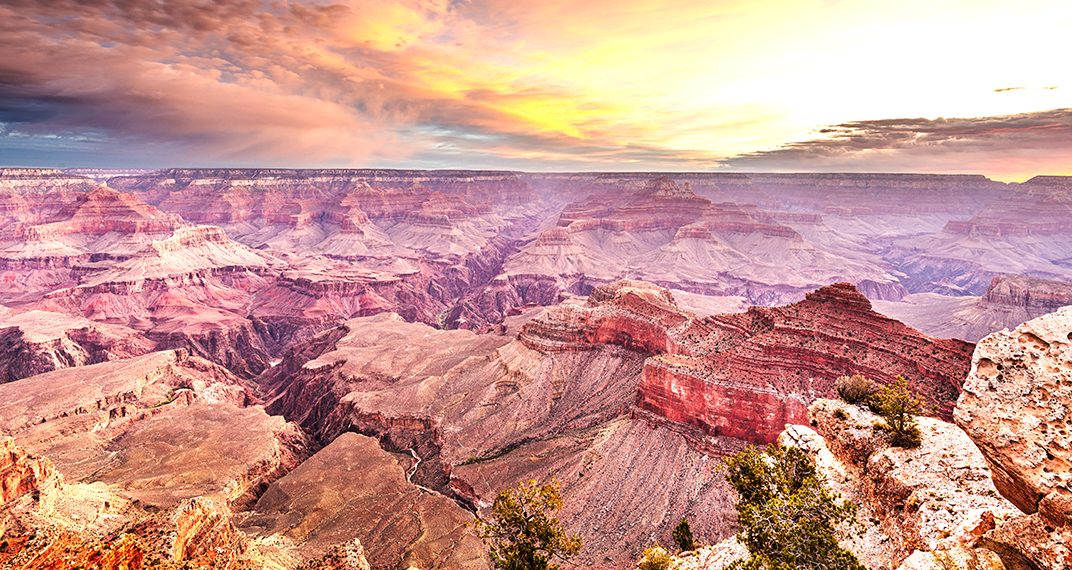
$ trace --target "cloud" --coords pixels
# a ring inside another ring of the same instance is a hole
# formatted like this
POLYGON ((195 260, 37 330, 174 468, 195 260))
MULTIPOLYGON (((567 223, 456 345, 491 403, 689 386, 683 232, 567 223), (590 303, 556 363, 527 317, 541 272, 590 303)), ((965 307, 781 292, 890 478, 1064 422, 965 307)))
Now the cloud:
POLYGON ((1039 173, 1067 174, 1072 171, 1072 109, 1056 109, 1049 111, 979 118, 891 119, 849 122, 817 129, 818 138, 786 144, 773 149, 742 154, 720 162, 723 166, 736 170, 821 171, 839 170, 854 171, 884 171, 985 172, 1004 179, 1020 179, 1039 173))
MULTIPOLYGON (((0 151, 6 157, 112 157, 131 166, 202 165, 460 166, 673 169, 716 169, 727 156, 740 155, 725 164, 772 164, 767 153, 739 154, 774 145, 813 125, 841 121, 844 116, 882 116, 883 105, 908 99, 867 49, 846 49, 865 36, 886 47, 885 37, 904 37, 902 28, 859 31, 852 26, 875 21, 867 2, 811 0, 790 6, 773 0, 710 2, 697 0, 227 0, 0 0, 0 151), (851 69, 853 81, 830 81, 851 69), (861 54, 863 61, 842 61, 846 54, 861 54)), ((978 91, 1012 109, 1067 107, 1060 90, 1035 89, 994 92, 993 85, 1060 85, 1063 76, 1048 73, 991 79, 978 91)), ((902 44, 891 61, 919 70, 902 44)), ((962 101, 959 92, 918 98, 962 101)), ((859 138, 852 134, 820 133, 822 139, 859 138)), ((916 22, 917 12, 901 14, 903 22, 916 22)), ((941 66, 938 79, 960 67, 941 66)), ((933 114, 913 107, 898 114, 933 114)), ((930 6, 929 0, 906 0, 905 4, 930 6)), ((1036 29, 1031 37, 1055 38, 1036 29)))

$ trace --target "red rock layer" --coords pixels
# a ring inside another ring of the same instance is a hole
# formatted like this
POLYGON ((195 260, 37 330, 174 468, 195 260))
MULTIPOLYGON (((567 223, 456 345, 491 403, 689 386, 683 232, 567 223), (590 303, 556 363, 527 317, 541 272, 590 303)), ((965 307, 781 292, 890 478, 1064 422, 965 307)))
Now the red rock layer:
POLYGON ((58 314, 39 311, 23 313, 26 318, 15 321, 0 319, 0 369, 0 383, 10 382, 57 369, 98 363, 144 355, 156 349, 154 342, 133 330, 117 326, 103 325, 58 314), (33 319, 70 323, 62 330, 46 335, 35 333, 41 323, 32 323, 33 319))
POLYGON ((715 351, 694 350, 692 356, 664 355, 647 359, 637 398, 638 407, 698 427, 714 435, 725 435, 761 442, 774 442, 785 423, 806 423, 806 405, 818 396, 833 395, 834 380, 841 375, 862 374, 882 384, 890 384, 900 375, 931 404, 938 406, 941 417, 949 418, 970 363, 973 344, 954 339, 934 339, 871 310, 869 301, 850 284, 840 283, 810 293, 804 302, 777 308, 754 307, 744 314, 711 316, 703 321, 722 338, 715 351))
POLYGON ((713 330, 705 326, 696 318, 680 311, 669 291, 648 283, 637 281, 619 281, 593 289, 586 307, 565 305, 546 312, 525 324, 518 334, 518 339, 528 347, 545 353, 593 350, 604 344, 614 344, 639 352, 651 354, 670 353, 690 354, 712 336, 713 330))

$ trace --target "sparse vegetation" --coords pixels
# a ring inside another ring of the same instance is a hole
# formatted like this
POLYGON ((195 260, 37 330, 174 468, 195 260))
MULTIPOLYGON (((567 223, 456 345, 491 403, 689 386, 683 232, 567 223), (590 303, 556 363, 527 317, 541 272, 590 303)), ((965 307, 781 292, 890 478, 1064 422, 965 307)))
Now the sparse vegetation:
POLYGON ((670 567, 671 557, 669 552, 660 545, 657 544, 646 549, 643 553, 641 559, 638 561, 637 570, 666 570, 670 567))
POLYGON ((555 516, 562 506, 559 484, 552 479, 551 483, 541 485, 533 480, 519 483, 500 492, 492 505, 492 521, 477 519, 470 523, 477 533, 490 547, 492 560, 496 568, 508 570, 554 570, 560 568, 559 562, 564 561, 577 554, 583 545, 580 536, 567 534, 555 516))
POLYGON ((690 551, 695 548, 693 535, 688 521, 684 518, 682 518, 681 522, 677 525, 672 534, 673 539, 678 545, 681 551, 690 551))
POLYGON ((865 404, 875 394, 876 390, 875 383, 863 375, 857 374, 850 376, 840 376, 835 382, 835 387, 841 399, 850 404, 865 404))
POLYGON ((880 426, 889 436, 890 445, 900 447, 911 448, 918 447, 921 443, 921 437, 916 416, 923 410, 923 403, 919 397, 908 388, 907 382, 904 378, 899 376, 893 387, 884 387, 870 399, 870 407, 885 420, 885 424, 880 426))
POLYGON ((765 453, 755 448, 748 448, 728 458, 725 465, 727 479, 740 496, 736 506, 740 528, 738 538, 749 550, 750 558, 730 565, 731 570, 866 570, 852 553, 838 546, 838 525, 855 521, 856 505, 843 501, 823 488, 823 481, 809 457, 798 448, 776 446, 771 444, 765 453))

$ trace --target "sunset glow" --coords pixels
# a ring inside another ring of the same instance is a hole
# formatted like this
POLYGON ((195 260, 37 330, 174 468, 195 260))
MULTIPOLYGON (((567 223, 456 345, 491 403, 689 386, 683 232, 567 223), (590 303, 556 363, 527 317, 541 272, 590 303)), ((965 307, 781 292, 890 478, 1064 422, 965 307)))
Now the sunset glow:
POLYGON ((1072 68, 1066 64, 1072 4, 1060 1, 746 2, 624 0, 575 2, 548 0, 411 1, 214 3, 137 1, 86 6, 73 2, 0 1, 0 39, 5 56, 0 64, 0 163, 11 165, 237 165, 440 167, 613 170, 808 170, 978 172, 1003 180, 1021 180, 1036 174, 1072 174, 1072 68), (913 131, 883 123, 894 119, 911 121, 913 131))

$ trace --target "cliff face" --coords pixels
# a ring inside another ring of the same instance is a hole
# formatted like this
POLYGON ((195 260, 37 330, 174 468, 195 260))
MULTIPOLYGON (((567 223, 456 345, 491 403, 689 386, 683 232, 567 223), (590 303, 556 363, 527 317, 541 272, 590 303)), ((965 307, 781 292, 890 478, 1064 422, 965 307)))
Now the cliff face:
POLYGON ((61 481, 51 462, 47 459, 30 455, 17 445, 12 438, 8 437, 0 441, 0 504, 7 503, 19 497, 32 492, 39 493, 48 492, 59 487, 61 481))
MULTIPOLYGON (((950 416, 973 345, 962 341, 933 339, 870 310, 870 303, 849 284, 837 284, 812 292, 805 301, 783 307, 750 309, 746 314, 712 316, 702 322, 712 333, 705 337, 712 349, 656 356, 647 360, 637 396, 637 406, 671 419, 696 426, 713 435, 726 435, 758 442, 774 442, 784 423, 806 423, 806 405, 816 397, 833 394, 834 379, 844 374, 862 374, 882 384, 890 384, 901 375, 945 416, 950 416)), ((696 341, 686 336, 684 340, 695 346, 696 341)))
MULTIPOLYGON (((272 400, 269 409, 302 426, 326 443, 352 431, 376 438, 385 449, 418 456, 412 481, 482 510, 488 508, 499 490, 519 480, 555 478, 562 482, 567 511, 562 520, 585 538, 582 564, 616 569, 635 558, 652 535, 666 541, 683 515, 712 541, 733 532, 732 502, 715 467, 718 456, 777 436, 789 421, 806 421, 806 403, 831 390, 834 377, 847 373, 868 373, 883 383, 903 373, 934 401, 956 397, 959 379, 942 371, 967 366, 968 343, 931 339, 871 311, 867 300, 847 284, 821 289, 797 305, 701 319, 679 309, 670 291, 648 283, 621 281, 594 288, 586 303, 574 302, 543 310, 535 308, 507 318, 501 331, 478 335, 463 331, 438 331, 385 314, 355 319, 291 354, 261 381, 272 400)), ((372 553, 377 547, 362 538, 372 553)))
POLYGON ((85 192, 91 190, 97 186, 96 182, 89 178, 77 175, 72 175, 60 170, 39 168, 1 168, 0 173, 0 192, 11 195, 35 194, 43 191, 76 192, 85 192))
POLYGON ((1024 308, 1030 311, 1042 311, 1038 316, 1054 311, 1064 306, 1072 304, 1072 283, 1048 280, 1027 276, 1002 275, 994 278, 981 300, 989 304, 1024 308))
POLYGON ((897 241, 886 257, 898 268, 920 284, 907 287, 914 292, 933 290, 927 283, 943 282, 961 294, 981 295, 993 276, 1005 274, 1020 274, 1049 279, 1072 280, 1072 272, 1064 262, 1071 254, 1069 236, 1072 228, 1072 184, 1067 177, 1037 177, 1015 187, 1010 194, 989 204, 970 219, 962 221, 951 220, 939 233, 897 241))
MULTIPOLYGON (((411 481, 480 509, 487 509, 500 489, 519 480, 556 476, 562 483, 566 505, 575 505, 561 520, 586 540, 582 563, 601 568, 622 568, 643 546, 639 538, 653 533, 667 537, 686 512, 695 527, 712 536, 724 536, 733 528, 724 486, 714 468, 714 461, 690 446, 688 439, 667 427, 652 428, 644 421, 627 419, 645 354, 613 344, 593 345, 582 350, 540 352, 513 338, 539 308, 507 319, 505 334, 475 335, 465 331, 437 331, 384 314, 348 321, 343 337, 323 337, 298 371, 275 378, 271 409, 306 427, 322 441, 336 441, 349 431, 375 437, 385 449, 417 455, 411 481), (639 507, 653 514, 641 520, 632 515, 639 507), (624 535, 615 529, 635 524, 624 535)), ((374 567, 377 548, 396 551, 402 544, 377 545, 362 538, 374 567)), ((299 496, 282 485, 283 497, 299 496)))
POLYGON ((910 449, 889 446, 883 432, 874 427, 883 421, 864 408, 833 400, 817 400, 808 409, 810 428, 800 425, 788 426, 778 443, 800 447, 811 455, 830 490, 859 506, 857 521, 859 538, 844 544, 868 567, 908 570, 928 568, 972 568, 962 562, 964 557, 1001 569, 1001 559, 979 542, 985 534, 1016 515, 1016 508, 996 492, 986 460, 968 437, 954 425, 931 418, 919 418, 921 446, 910 449), (945 558, 950 564, 940 565, 945 558))
POLYGON ((155 350, 155 343, 138 332, 126 327, 98 323, 86 319, 55 313, 40 311, 16 311, 0 307, 0 383, 12 381, 57 369, 90 364, 139 356, 155 350))
POLYGON ((1072 509, 1067 426, 1067 406, 1071 403, 1072 365, 1069 348, 1072 343, 1072 308, 1066 307, 1021 325, 1014 330, 994 333, 980 342, 973 356, 971 369, 955 411, 955 419, 988 459, 997 490, 1025 513, 990 532, 984 538, 986 544, 1012 563, 1033 564, 1036 568, 1055 570, 1072 566, 1072 551, 1068 546, 1072 536, 1072 509))

